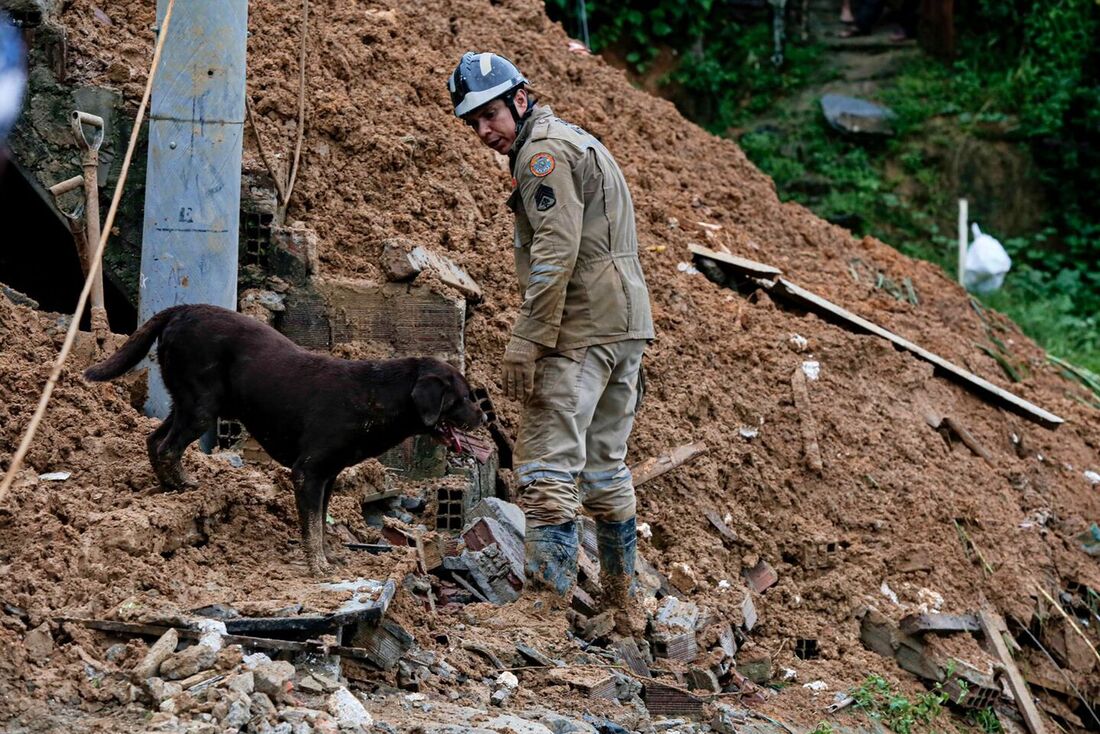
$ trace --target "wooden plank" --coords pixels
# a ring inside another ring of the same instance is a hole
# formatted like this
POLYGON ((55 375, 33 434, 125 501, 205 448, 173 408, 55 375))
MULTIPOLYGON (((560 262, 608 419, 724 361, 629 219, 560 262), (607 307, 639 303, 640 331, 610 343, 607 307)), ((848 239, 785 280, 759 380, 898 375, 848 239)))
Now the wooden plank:
POLYGON ((689 251, 695 256, 707 258, 730 266, 738 273, 752 277, 772 278, 782 274, 781 270, 773 266, 725 253, 715 251, 699 244, 691 243, 688 246, 689 251))
POLYGON ((694 459, 708 450, 707 446, 703 441, 679 446, 664 454, 644 460, 630 468, 635 488, 694 459))
POLYGON ((990 452, 978 442, 970 432, 957 421, 950 417, 944 417, 944 423, 948 429, 956 435, 966 447, 970 449, 974 454, 984 459, 990 466, 994 466, 993 458, 990 452))
POLYGON ((901 631, 907 635, 913 635, 928 632, 952 633, 957 632, 977 632, 981 630, 981 626, 977 617, 972 614, 955 615, 951 614, 911 614, 901 619, 899 626, 901 631))
MULTIPOLYGON (((247 648, 300 652, 328 650, 332 654, 359 659, 369 659, 369 651, 361 648, 345 646, 333 646, 325 647, 318 641, 297 641, 227 634, 220 636, 224 644, 235 644, 247 648)), ((122 622, 113 620, 96 620, 72 618, 59 618, 57 622, 71 622, 95 630, 119 634, 158 638, 171 627, 164 625, 154 625, 122 622)), ((199 640, 205 632, 184 627, 174 627, 181 638, 199 640)))
POLYGON ((736 543, 738 539, 736 535, 715 511, 711 510, 705 510, 704 515, 709 522, 718 532, 725 542, 736 543))
POLYGON ((1014 696, 1019 709, 1031 734, 1045 734, 1046 730, 1042 719, 1036 707, 1027 685, 1009 652, 1002 635, 1007 632, 1001 616, 986 609, 979 612, 979 619, 983 632, 991 647, 992 651, 1002 664, 1009 681, 1009 687, 1014 696))
POLYGON ((883 338, 923 360, 931 363, 936 367, 986 399, 1049 428, 1055 428, 1063 423, 1063 419, 1007 391, 891 332, 781 277, 770 287, 771 292, 794 301, 818 313, 825 313, 840 319, 855 328, 883 338))

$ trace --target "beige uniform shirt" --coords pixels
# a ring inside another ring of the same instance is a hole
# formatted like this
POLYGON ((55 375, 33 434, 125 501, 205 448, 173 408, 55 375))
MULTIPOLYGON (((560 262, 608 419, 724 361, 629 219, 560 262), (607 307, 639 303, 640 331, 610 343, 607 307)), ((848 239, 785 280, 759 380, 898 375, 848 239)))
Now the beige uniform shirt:
POLYGON ((648 292, 638 255, 634 212, 630 194, 620 169, 606 148, 583 129, 556 118, 548 107, 537 107, 527 119, 509 154, 516 186, 507 204, 515 214, 515 261, 522 306, 512 334, 536 343, 551 352, 634 339, 653 339, 654 333, 648 292))

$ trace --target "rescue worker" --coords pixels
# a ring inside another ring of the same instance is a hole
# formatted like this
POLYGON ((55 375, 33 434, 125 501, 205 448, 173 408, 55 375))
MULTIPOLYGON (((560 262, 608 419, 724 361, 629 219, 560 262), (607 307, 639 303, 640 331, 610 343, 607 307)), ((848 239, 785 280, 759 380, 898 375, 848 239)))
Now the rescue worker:
MULTIPOLYGON (((621 171, 608 150, 586 130, 557 118, 549 107, 537 104, 526 79, 509 60, 495 53, 465 53, 448 81, 455 115, 469 124, 484 144, 509 158, 515 187, 507 203, 515 214, 514 257, 522 303, 503 357, 503 385, 506 396, 521 400, 523 406, 513 460, 526 519, 526 571, 529 584, 567 595, 576 580, 579 539, 578 511, 582 506, 596 522, 605 609, 626 610, 634 575, 636 547, 635 494, 631 475, 624 459, 638 401, 642 351, 654 335, 649 297, 638 254, 632 199, 621 171)), ((623 627, 630 620, 616 614, 623 627)))

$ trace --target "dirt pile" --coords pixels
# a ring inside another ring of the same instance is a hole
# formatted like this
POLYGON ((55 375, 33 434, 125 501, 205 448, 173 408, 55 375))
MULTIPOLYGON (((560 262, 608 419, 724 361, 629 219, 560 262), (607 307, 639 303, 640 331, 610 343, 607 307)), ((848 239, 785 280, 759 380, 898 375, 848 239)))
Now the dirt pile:
MULTIPOLYGON (((897 618, 940 595, 943 611, 964 611, 988 602, 1021 621, 1031 621, 1041 586, 1053 591, 1076 583, 1100 590, 1100 570, 1072 538, 1100 518, 1100 493, 1083 474, 1100 468, 1100 419, 1045 362, 1041 350, 996 315, 979 315, 961 289, 931 265, 910 260, 870 237, 858 241, 799 206, 778 202, 772 183, 733 145, 686 123, 671 105, 631 88, 622 73, 597 58, 569 53, 565 33, 548 21, 538 0, 458 0, 445 6, 417 2, 312 3, 305 149, 290 214, 319 232, 322 270, 331 275, 376 279, 383 240, 398 235, 443 251, 466 268, 486 293, 467 325, 467 362, 472 381, 496 390, 497 366, 518 302, 510 264, 511 218, 503 203, 511 187, 506 165, 450 115, 444 80, 465 49, 495 49, 513 58, 558 113, 599 136, 620 162, 632 190, 658 334, 646 357, 649 391, 630 445, 634 462, 689 441, 706 440, 711 452, 640 490, 639 516, 653 531, 640 550, 666 574, 681 562, 693 571, 696 588, 683 590, 721 615, 739 617, 741 574, 764 558, 778 571, 779 583, 756 600, 761 622, 751 636, 778 664, 796 671, 798 681, 824 679, 835 692, 885 664, 861 646, 855 612, 868 603, 897 618), (692 241, 772 264, 798 283, 1067 419, 1058 431, 1045 430, 983 402, 877 338, 860 336, 760 297, 744 298, 683 267, 692 241), (808 469, 791 376, 806 360, 820 363, 820 377, 807 383, 824 466, 820 474, 808 469), (957 418, 993 456, 989 464, 928 427, 928 411, 957 418), (1028 374, 1015 385, 978 345, 989 343, 995 335, 1028 374), (835 558, 818 569, 804 564, 805 542, 836 543, 835 558), (917 304, 876 289, 878 271, 897 284, 910 279, 917 304), (820 658, 801 661, 791 650, 797 637, 819 641, 820 658), (702 513, 715 510, 738 537, 724 542, 702 513), (992 570, 983 572, 975 546, 992 570)), ((123 387, 89 387, 67 371, 18 486, 7 502, 0 541, 0 599, 27 612, 5 618, 2 686, 21 686, 47 671, 73 668, 29 661, 18 638, 51 616, 123 613, 146 604, 200 607, 231 590, 242 598, 301 599, 304 566, 285 542, 297 536, 291 495, 279 471, 232 467, 215 457, 188 456, 202 488, 179 495, 155 495, 141 440, 153 424, 131 409, 123 387), (73 472, 64 484, 48 484, 36 476, 55 469, 73 472)), ((151 47, 151 8, 137 1, 106 10, 75 0, 59 16, 70 33, 73 75, 86 83, 108 84, 127 68, 125 92, 136 103, 151 47)), ((295 135, 298 17, 281 4, 251 4, 248 87, 266 149, 287 152, 295 135)), ((57 346, 42 317, 0 300, 0 460, 11 456, 57 346)), ((800 689, 780 697, 795 720, 812 724, 824 704, 800 689)), ((401 577, 399 570, 363 561, 362 575, 401 577)), ((259 168, 251 133, 246 140, 247 164, 259 168)), ((506 421, 515 419, 514 408, 497 399, 506 421)), ((19 705, 42 706, 33 691, 19 705)), ((353 501, 338 516, 352 524, 353 501)))

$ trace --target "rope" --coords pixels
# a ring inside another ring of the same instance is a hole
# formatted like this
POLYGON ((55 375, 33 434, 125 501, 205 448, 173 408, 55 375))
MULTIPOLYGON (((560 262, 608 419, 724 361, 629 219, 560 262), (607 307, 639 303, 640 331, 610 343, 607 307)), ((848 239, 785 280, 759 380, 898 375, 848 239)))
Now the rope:
POLYGON ((97 248, 91 259, 85 281, 64 341, 42 394, 35 412, 22 438, 17 451, 0 486, 0 503, 3 503, 41 422, 54 388, 70 352, 79 327, 80 317, 87 303, 94 280, 100 267, 107 240, 112 228, 137 142, 172 15, 175 0, 169 0, 160 29, 147 82, 138 111, 119 177, 105 223, 102 229, 97 248))
POLYGON ((299 86, 299 102, 297 140, 288 182, 282 204, 284 214, 287 207, 295 185, 304 134, 306 71, 307 39, 309 4, 309 0, 303 0, 303 10, 300 51, 299 86))

